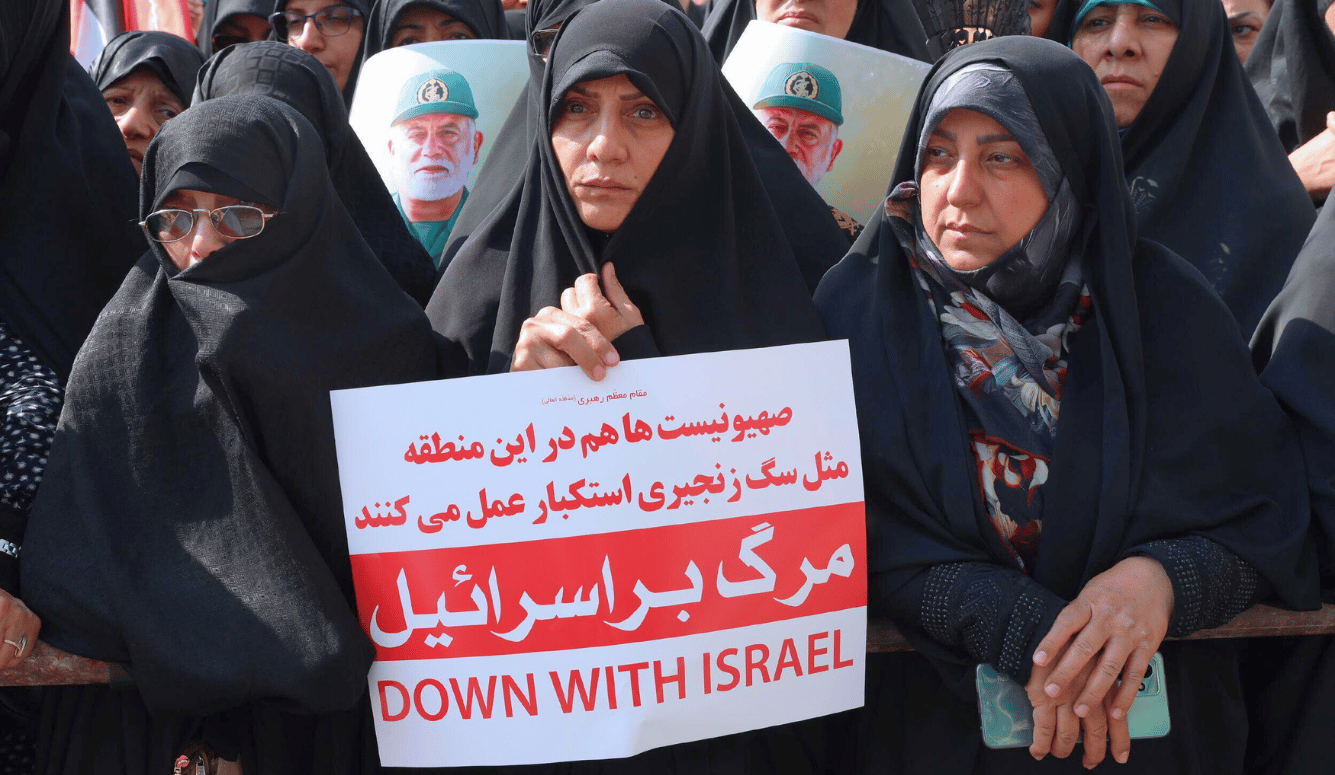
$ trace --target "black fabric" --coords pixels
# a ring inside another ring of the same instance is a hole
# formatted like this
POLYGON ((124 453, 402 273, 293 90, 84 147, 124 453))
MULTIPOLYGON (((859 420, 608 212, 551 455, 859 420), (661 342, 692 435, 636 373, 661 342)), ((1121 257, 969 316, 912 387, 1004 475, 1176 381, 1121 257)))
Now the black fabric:
POLYGON ((347 111, 331 76, 315 57, 295 47, 270 40, 234 46, 214 56, 200 74, 195 102, 233 94, 254 94, 274 97, 295 108, 320 131, 333 187, 366 241, 401 288, 423 306, 433 291, 437 272, 430 256, 409 230, 370 157, 349 124, 347 111))
MULTIPOLYGON (((812 292, 823 275, 847 250, 851 240, 815 189, 809 184, 781 146, 722 77, 718 77, 773 208, 778 215, 785 238, 794 255, 812 292)), ((530 78, 496 138, 452 232, 441 267, 442 274, 468 238, 519 188, 537 135, 544 124, 545 106, 537 99, 546 63, 529 49, 530 78)), ((561 23, 594 0, 536 0, 527 6, 529 31, 542 30, 561 23)), ((673 8, 676 0, 663 0, 673 8)))
MULTIPOLYGON (((1034 649, 1061 607, 1092 577, 1129 555, 1154 553, 1153 541, 1205 538, 1250 565, 1284 605, 1310 609, 1317 604, 1313 562, 1304 540, 1307 509, 1296 440, 1274 398, 1259 384, 1227 311, 1197 272, 1172 252, 1136 235, 1134 212, 1121 172, 1120 148, 1109 101, 1094 74, 1061 45, 1035 38, 1011 37, 969 45, 947 55, 929 75, 908 124, 907 136, 918 136, 931 95, 953 73, 975 62, 996 62, 1019 77, 1085 216, 1079 238, 1093 306, 1093 317, 1071 338, 1059 429, 1044 495, 1046 522, 1033 571, 1024 577, 989 522, 975 482, 977 470, 966 446, 965 422, 941 345, 941 333, 884 210, 877 213, 849 255, 827 275, 815 297, 831 337, 849 337, 863 453, 869 532, 868 561, 871 610, 889 615, 961 699, 971 696, 974 652, 930 637, 925 613, 934 610, 931 572, 939 566, 964 562, 1007 577, 1014 591, 984 586, 977 606, 1000 606, 992 620, 1036 621, 1015 641, 998 647, 1016 650, 1017 679, 1023 680, 1034 649)), ((1237 706, 1229 696, 1208 691, 1184 715, 1205 731, 1207 715, 1237 706)), ((902 150, 890 185, 913 179, 916 148, 902 150)), ((977 716, 947 734, 963 747, 977 747, 977 716)), ((1031 760, 1001 755, 1014 766, 1036 767, 1031 760)), ((1186 580, 1209 588, 1216 578, 1186 580)), ((1237 579, 1230 567, 1221 579, 1237 579)))
POLYGON ((505 13, 500 0, 379 0, 372 9, 366 25, 366 32, 363 43, 363 60, 391 47, 393 28, 399 17, 410 5, 423 5, 445 13, 469 26, 480 39, 510 39, 511 35, 505 19, 505 13))
MULTIPOLYGON (((927 62, 933 61, 928 49, 924 27, 911 0, 858 0, 858 7, 845 40, 900 55, 927 62)), ((702 28, 703 34, 715 59, 722 65, 750 22, 756 19, 754 0, 717 0, 709 9, 702 28)))
MULTIPOLYGON (((361 12, 362 40, 345 86, 342 90, 345 106, 350 107, 353 100, 360 72, 361 67, 367 55, 366 50, 366 36, 371 28, 369 21, 372 11, 372 6, 378 4, 378 0, 340 0, 340 3, 355 8, 361 12)), ((276 0, 276 4, 269 13, 285 11, 287 0, 276 0)), ((353 25, 344 35, 356 34, 356 21, 353 25)))
POLYGON ((105 90, 139 67, 146 67, 177 97, 183 107, 189 105, 191 93, 199 69, 203 63, 203 58, 198 49, 183 38, 169 33, 156 31, 126 31, 113 38, 90 66, 90 74, 99 90, 105 90))
POLYGON ((43 619, 43 640, 72 653, 124 664, 148 710, 200 715, 259 702, 276 711, 342 715, 343 723, 360 723, 353 710, 364 698, 373 647, 357 623, 333 441, 329 390, 434 378, 436 352, 425 314, 398 289, 364 242, 332 189, 318 132, 293 108, 264 96, 233 96, 202 102, 166 124, 146 155, 140 197, 145 215, 170 192, 164 187, 185 164, 203 164, 236 179, 279 207, 261 235, 233 242, 178 273, 160 242, 137 264, 102 316, 75 364, 43 487, 32 509, 21 572, 28 604, 43 619))
POLYGON ((1326 114, 1335 109, 1335 39, 1314 0, 1276 0, 1248 58, 1245 69, 1286 150, 1290 152, 1326 129, 1326 114))
POLYGON ((143 248, 133 204, 136 177, 122 138, 97 87, 69 53, 69 16, 67 5, 46 0, 8 0, 0 5, 0 278, 0 317, 26 345, 64 380, 99 311, 111 297, 143 248))
MULTIPOLYGON (((1158 242, 1189 261, 1229 306, 1245 338, 1250 337, 1267 305, 1282 286, 1304 238, 1315 219, 1315 211, 1239 62, 1219 0, 1172 0, 1160 8, 1178 24, 1179 36, 1159 82, 1137 119, 1123 133, 1124 174, 1131 187, 1139 236, 1158 242)), ((1063 42, 1069 41, 1079 2, 1064 0, 1058 6, 1049 35, 1063 42)))
POLYGON ((219 25, 232 16, 242 14, 253 15, 267 20, 268 16, 274 12, 274 0, 209 0, 205 7, 196 39, 196 44, 205 59, 210 58, 214 53, 212 39, 219 25))
POLYGON ((642 312, 660 352, 669 355, 811 341, 822 336, 806 284, 753 163, 738 118, 749 114, 725 85, 698 32, 680 11, 652 0, 604 0, 575 14, 557 39, 540 91, 544 129, 534 142, 521 183, 465 243, 439 285, 427 310, 436 330, 465 347, 475 372, 507 371, 522 323, 544 306, 559 304, 560 294, 579 276, 614 261, 619 279, 642 312), (577 215, 550 141, 551 119, 567 85, 624 73, 646 94, 659 95, 659 107, 674 118, 675 135, 658 169, 618 231, 595 241, 577 215))

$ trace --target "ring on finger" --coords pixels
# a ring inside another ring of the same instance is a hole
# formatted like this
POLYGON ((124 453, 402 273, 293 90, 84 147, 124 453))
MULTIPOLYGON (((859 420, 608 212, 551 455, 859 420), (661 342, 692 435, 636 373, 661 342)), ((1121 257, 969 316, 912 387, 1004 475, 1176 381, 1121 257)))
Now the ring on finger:
POLYGON ((3 643, 10 645, 15 649, 15 656, 20 657, 26 652, 28 644, 26 636, 20 636, 18 640, 3 639, 3 643))

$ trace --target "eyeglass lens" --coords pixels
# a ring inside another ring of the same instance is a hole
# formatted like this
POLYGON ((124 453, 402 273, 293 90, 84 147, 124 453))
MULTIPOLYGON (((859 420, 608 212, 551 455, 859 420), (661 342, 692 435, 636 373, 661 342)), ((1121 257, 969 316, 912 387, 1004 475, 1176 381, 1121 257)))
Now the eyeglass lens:
MULTIPOLYGON (((221 235, 235 239, 243 239, 257 236, 263 229, 265 220, 263 211, 255 207, 244 205, 234 205, 220 208, 209 212, 209 219, 221 235)), ((145 226, 156 241, 167 242, 182 239, 191 232, 195 222, 195 213, 187 210, 168 209, 154 212, 145 219, 145 226)))
POLYGON ((351 21, 361 14, 355 9, 345 6, 331 6, 309 15, 305 15, 290 11, 273 14, 270 18, 281 37, 289 38, 302 32, 307 19, 313 20, 316 28, 321 34, 332 37, 344 34, 350 29, 351 21))

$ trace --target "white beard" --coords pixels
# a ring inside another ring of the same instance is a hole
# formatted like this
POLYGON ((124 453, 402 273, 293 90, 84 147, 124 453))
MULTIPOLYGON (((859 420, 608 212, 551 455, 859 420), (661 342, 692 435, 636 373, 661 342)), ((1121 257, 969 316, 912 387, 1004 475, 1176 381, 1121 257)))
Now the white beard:
POLYGON ((440 165, 450 171, 443 174, 428 174, 420 172, 410 173, 400 195, 418 201, 437 201, 449 198, 459 192, 464 186, 471 171, 472 164, 451 165, 446 159, 430 159, 424 156, 422 161, 440 165))

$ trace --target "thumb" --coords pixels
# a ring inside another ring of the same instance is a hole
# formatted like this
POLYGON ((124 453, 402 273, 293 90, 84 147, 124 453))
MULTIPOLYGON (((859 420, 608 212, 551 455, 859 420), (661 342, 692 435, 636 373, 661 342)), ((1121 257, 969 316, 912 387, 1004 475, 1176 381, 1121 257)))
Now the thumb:
POLYGON ((605 295, 614 308, 624 314, 630 309, 635 309, 635 306, 619 281, 612 263, 608 262, 603 266, 601 271, 605 295))

